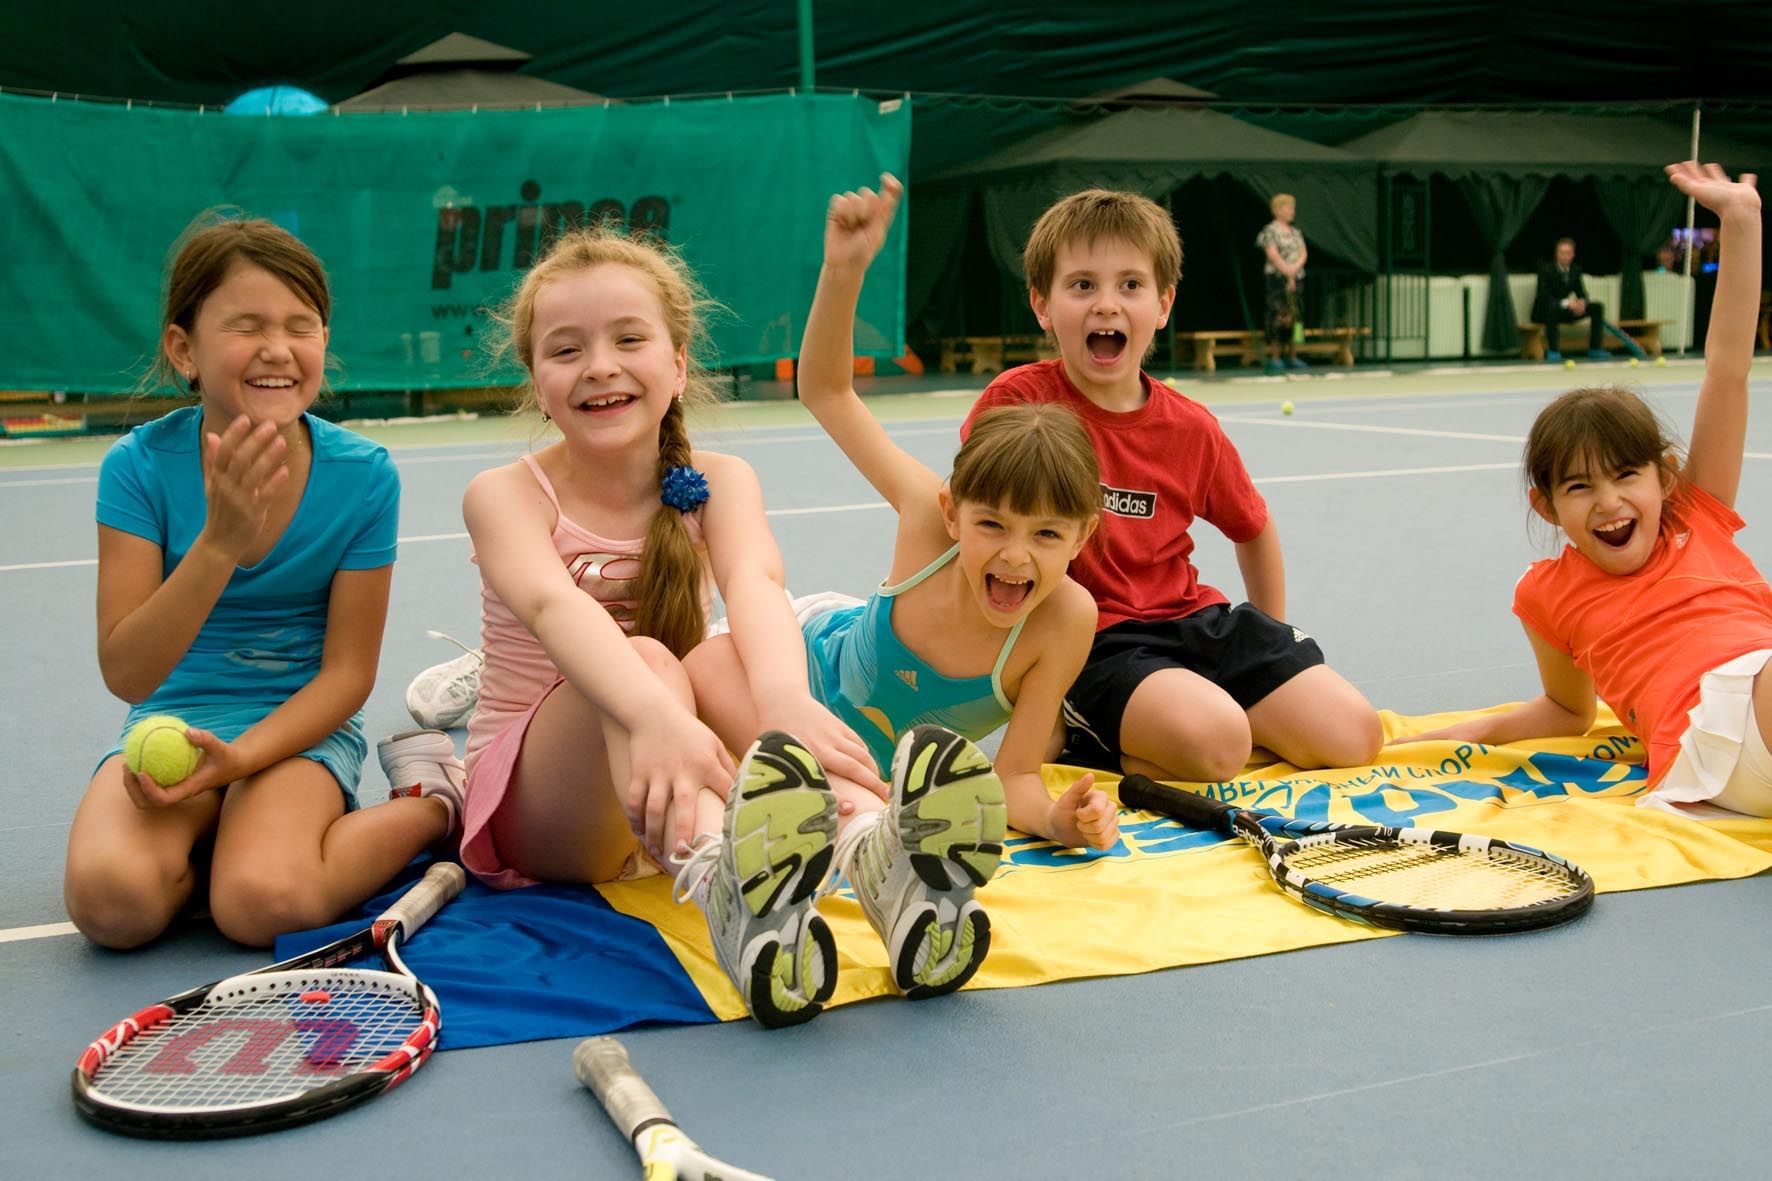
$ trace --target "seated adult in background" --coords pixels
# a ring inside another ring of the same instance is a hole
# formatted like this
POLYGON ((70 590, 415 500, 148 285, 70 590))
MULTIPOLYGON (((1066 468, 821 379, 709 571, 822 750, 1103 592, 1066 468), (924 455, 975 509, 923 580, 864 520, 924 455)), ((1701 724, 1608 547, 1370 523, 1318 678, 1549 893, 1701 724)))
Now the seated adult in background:
POLYGON ((1580 268, 1575 261, 1575 242, 1566 236, 1556 242, 1554 261, 1539 271, 1531 319, 1545 327, 1546 359, 1553 362, 1562 360, 1559 349, 1559 326, 1585 318, 1589 319, 1589 356, 1602 358, 1608 356, 1601 343, 1604 330, 1604 313, 1602 305, 1588 298, 1580 268))

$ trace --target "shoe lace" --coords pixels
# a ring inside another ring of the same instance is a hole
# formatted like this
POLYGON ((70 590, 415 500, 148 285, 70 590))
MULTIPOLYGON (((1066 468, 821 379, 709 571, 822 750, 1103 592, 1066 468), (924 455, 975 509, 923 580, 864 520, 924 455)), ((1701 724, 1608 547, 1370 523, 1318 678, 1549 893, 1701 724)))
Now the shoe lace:
POLYGON ((453 636, 434 629, 427 628, 425 633, 428 637, 445 640, 455 645, 466 655, 474 658, 474 665, 477 669, 484 661, 484 654, 482 650, 468 645, 453 636))
POLYGON ((835 845, 829 868, 814 897, 822 898, 836 891, 845 877, 854 878, 853 872, 867 838, 884 820, 884 812, 877 811, 870 814, 875 818, 871 822, 864 816, 857 816, 841 832, 835 845))
POLYGON ((666 859, 678 871, 672 890, 673 900, 678 903, 686 901, 702 888, 703 884, 715 870, 722 845, 722 838, 716 833, 701 833, 695 837, 688 852, 681 854, 673 853, 666 859))

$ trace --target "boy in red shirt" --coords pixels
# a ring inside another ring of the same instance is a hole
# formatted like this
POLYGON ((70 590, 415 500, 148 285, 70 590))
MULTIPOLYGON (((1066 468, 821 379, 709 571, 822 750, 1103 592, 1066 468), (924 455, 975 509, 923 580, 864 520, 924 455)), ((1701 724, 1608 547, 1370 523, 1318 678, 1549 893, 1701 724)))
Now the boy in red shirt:
MULTIPOLYGON (((1215 781, 1235 776, 1257 745, 1302 768, 1366 764, 1384 741, 1377 714, 1359 691, 1326 665, 1317 642, 1284 621, 1284 570, 1279 541, 1265 503, 1212 413, 1145 374, 1140 365, 1168 318, 1180 272, 1181 244, 1167 211, 1139 195, 1091 189, 1063 199, 1040 217, 1023 252, 1031 305, 1040 325, 1056 337, 1061 358, 1008 370, 986 388, 961 431, 988 408, 1021 402, 1059 402, 1079 413, 1094 443, 1103 479, 1103 516, 1097 539, 1072 562, 1070 575, 1093 593, 1099 609, 1098 631, 1087 664, 1066 698, 1067 760, 1167 779, 1215 781), (1201 582, 1192 563, 1190 529, 1197 516, 1215 526, 1234 542, 1249 601, 1233 608, 1219 590, 1201 582)), ((1062 738, 1056 736, 1049 755, 1058 757, 1062 738)))

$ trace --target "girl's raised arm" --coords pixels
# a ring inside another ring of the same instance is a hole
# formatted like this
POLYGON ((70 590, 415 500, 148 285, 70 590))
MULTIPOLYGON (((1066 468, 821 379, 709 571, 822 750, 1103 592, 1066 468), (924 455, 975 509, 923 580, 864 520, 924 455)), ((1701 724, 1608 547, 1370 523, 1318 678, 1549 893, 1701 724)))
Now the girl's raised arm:
POLYGON ((832 197, 827 214, 824 263, 808 319, 799 362, 798 390, 801 401, 869 482, 899 512, 908 504, 933 504, 941 479, 895 443, 852 388, 854 315, 867 268, 883 244, 902 194, 901 182, 888 174, 881 177, 881 192, 865 189, 832 197))
POLYGON ((1671 183, 1719 216, 1721 248, 1719 272, 1705 348, 1705 368, 1684 471, 1686 478, 1726 505, 1733 506, 1738 489, 1746 435, 1748 374, 1752 364, 1761 288, 1761 202, 1753 174, 1745 173, 1732 182, 1718 165, 1690 161, 1667 166, 1671 183))

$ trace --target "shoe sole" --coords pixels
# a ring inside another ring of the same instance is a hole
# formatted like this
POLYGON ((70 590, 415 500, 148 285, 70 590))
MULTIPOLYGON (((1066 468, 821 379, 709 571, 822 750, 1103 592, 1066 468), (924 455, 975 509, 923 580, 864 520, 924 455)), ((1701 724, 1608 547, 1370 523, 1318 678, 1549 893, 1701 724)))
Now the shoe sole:
POLYGON ((893 786, 899 839, 918 878, 947 897, 901 918, 890 944, 898 949, 893 968, 894 985, 910 1000, 952 993, 969 981, 983 963, 990 946, 989 917, 970 892, 988 882, 999 866, 1008 825, 1002 786, 988 758, 969 740, 939 727, 921 725, 909 733, 903 759, 897 759, 893 786), (951 900, 956 893, 963 895, 955 906, 951 900))
POLYGON ((829 870, 837 831, 836 800, 815 757, 795 739, 778 731, 762 735, 746 754, 734 789, 740 800, 727 810, 725 839, 734 866, 740 906, 757 922, 780 918, 780 926, 746 942, 739 974, 747 1007, 758 1022, 771 1029, 802 1023, 816 1016, 834 992, 837 958, 829 927, 810 903, 829 870))

